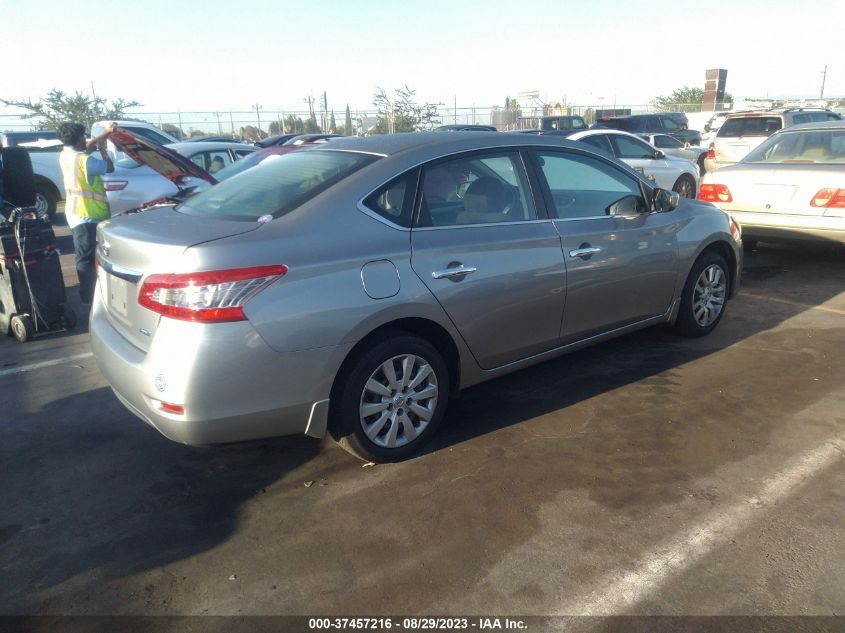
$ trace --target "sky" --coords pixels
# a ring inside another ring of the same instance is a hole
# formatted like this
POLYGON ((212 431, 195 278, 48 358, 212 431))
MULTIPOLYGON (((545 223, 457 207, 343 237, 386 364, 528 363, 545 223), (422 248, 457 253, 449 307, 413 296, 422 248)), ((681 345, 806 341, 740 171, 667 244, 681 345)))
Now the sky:
POLYGON ((466 0, 329 0, 291 2, 284 0, 26 0, 0 0, 4 61, 0 69, 0 99, 38 99, 54 87, 67 92, 96 90, 96 95, 138 100, 147 112, 246 110, 257 103, 267 110, 307 110, 306 97, 326 91, 330 109, 372 109, 373 94, 379 86, 391 93, 405 84, 416 91, 416 99, 461 107, 503 105, 505 97, 536 90, 544 101, 567 101, 572 104, 644 104, 683 85, 703 87, 706 68, 728 68, 727 90, 738 97, 818 96, 824 67, 828 65, 825 95, 845 97, 845 57, 842 53, 843 0, 690 1, 550 0, 488 1, 466 0))

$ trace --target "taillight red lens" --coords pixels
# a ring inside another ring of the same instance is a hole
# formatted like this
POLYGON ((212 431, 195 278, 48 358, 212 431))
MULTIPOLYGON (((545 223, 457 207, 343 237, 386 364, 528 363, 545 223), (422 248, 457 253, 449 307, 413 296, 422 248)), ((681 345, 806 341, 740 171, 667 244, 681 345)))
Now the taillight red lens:
POLYGON ((834 208, 845 208, 845 189, 837 188, 825 188, 816 193, 810 203, 811 207, 834 208))
POLYGON ((707 153, 706 158, 709 159, 715 159, 716 157, 715 152, 715 148, 714 143, 710 143, 707 153))
POLYGON ((104 187, 106 191, 119 191, 124 189, 128 186, 128 181, 124 180, 111 180, 109 181, 104 181, 104 187))
POLYGON ((172 319, 200 322, 223 322, 240 321, 246 319, 243 309, 244 304, 259 291, 286 273, 289 269, 283 265, 257 267, 178 274, 151 275, 146 278, 139 293, 138 304, 150 310, 172 319))
POLYGON ((173 414, 184 415, 184 406, 168 403, 162 401, 158 401, 158 405, 161 410, 173 414))
POLYGON ((731 193, 726 185, 705 183, 700 185, 700 189, 698 199, 703 201, 714 202, 732 202, 733 200, 731 193))

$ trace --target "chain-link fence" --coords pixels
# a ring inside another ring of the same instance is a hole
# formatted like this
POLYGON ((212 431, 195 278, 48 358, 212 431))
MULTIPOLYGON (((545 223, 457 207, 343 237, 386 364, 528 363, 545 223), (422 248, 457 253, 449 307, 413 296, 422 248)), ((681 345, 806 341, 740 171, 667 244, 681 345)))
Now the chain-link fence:
MULTIPOLYGON (((376 131, 380 113, 372 109, 351 109, 348 122, 345 110, 333 113, 260 108, 249 110, 155 112, 138 110, 125 113, 126 118, 146 121, 178 137, 209 135, 251 140, 274 133, 338 132, 343 134, 366 135, 376 131)), ((588 125, 602 116, 628 114, 640 114, 667 110, 692 114, 701 112, 701 104, 673 104, 669 107, 659 108, 653 104, 629 104, 604 101, 592 104, 543 105, 535 101, 532 105, 507 108, 496 106, 449 107, 441 104, 437 110, 440 124, 479 125, 491 125, 500 130, 541 128, 541 116, 582 116, 588 125)), ((739 105, 742 109, 784 107, 828 107, 842 109, 845 105, 845 99, 826 99, 822 101, 809 98, 782 100, 748 100, 739 105)), ((23 131, 38 128, 38 119, 22 119, 23 111, 0 111, 0 130, 23 131)))

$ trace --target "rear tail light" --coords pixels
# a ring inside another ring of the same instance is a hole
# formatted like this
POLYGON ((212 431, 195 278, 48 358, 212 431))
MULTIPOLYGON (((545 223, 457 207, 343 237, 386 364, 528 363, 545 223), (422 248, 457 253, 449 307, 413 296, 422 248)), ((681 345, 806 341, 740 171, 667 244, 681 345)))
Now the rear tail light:
POLYGON ((726 185, 705 183, 706 184, 701 184, 698 199, 703 201, 712 202, 721 202, 725 203, 734 201, 730 192, 730 191, 726 185))
POLYGON ((715 145, 712 141, 709 145, 706 157, 708 159, 714 159, 716 158, 715 151, 715 145))
POLYGON ((104 181, 104 187, 106 191, 120 191, 126 188, 128 184, 128 180, 111 180, 107 181, 104 181))
POLYGON ((845 208, 845 189, 829 188, 825 188, 816 193, 810 203, 811 207, 832 208, 845 208))
POLYGON ((139 294, 138 303, 149 310, 173 319, 200 322, 222 322, 241 321, 246 319, 243 309, 244 304, 254 295, 287 272, 287 266, 275 265, 246 268, 178 274, 151 275, 145 279, 139 294))
POLYGON ((154 401, 157 405, 159 409, 163 411, 168 413, 180 415, 184 415, 184 407, 181 405, 172 404, 161 401, 154 401))

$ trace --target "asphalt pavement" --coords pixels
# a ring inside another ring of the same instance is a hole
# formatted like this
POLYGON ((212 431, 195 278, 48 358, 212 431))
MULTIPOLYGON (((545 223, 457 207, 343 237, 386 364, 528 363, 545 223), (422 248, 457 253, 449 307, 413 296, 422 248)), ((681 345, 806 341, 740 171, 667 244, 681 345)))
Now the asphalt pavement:
MULTIPOLYGON (((367 467, 330 442, 298 437, 211 448, 191 448, 168 441, 124 409, 113 396, 90 355, 84 317, 75 332, 49 334, 23 345, 8 337, 0 341, 0 615, 235 614, 500 614, 829 615, 845 613, 845 258, 843 247, 763 246, 747 256, 741 292, 712 336, 690 341, 658 328, 604 343, 465 391, 433 446, 405 463, 367 467)), ((63 268, 74 307, 79 311, 69 232, 60 229, 63 268)))

